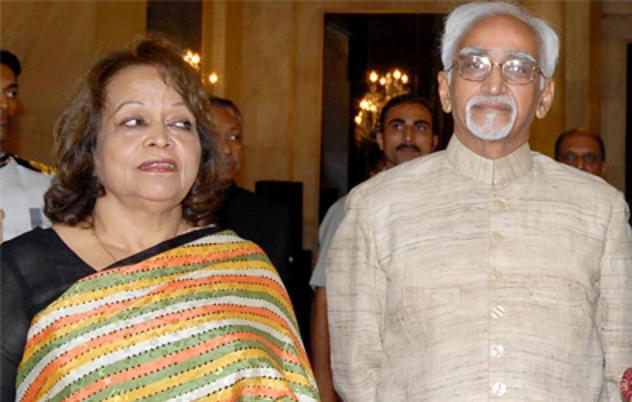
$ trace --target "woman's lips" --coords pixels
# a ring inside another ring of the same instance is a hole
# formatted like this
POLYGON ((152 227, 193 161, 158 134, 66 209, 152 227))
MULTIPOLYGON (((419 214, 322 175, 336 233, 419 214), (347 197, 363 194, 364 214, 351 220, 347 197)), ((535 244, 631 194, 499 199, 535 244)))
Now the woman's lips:
POLYGON ((175 161, 170 159, 157 159, 155 160, 151 160, 145 161, 138 166, 138 169, 145 172, 155 172, 160 173, 173 172, 177 170, 177 165, 175 161))

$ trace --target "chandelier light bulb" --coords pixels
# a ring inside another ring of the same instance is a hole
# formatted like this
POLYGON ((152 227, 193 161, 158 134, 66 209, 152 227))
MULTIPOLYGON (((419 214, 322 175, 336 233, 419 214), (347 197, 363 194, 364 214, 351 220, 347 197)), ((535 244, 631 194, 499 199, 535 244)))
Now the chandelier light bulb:
POLYGON ((400 79, 402 76, 402 74, 400 70, 399 69, 395 69, 393 73, 393 77, 396 79, 400 79))
POLYGON ((218 75, 214 72, 213 72, 209 75, 208 79, 210 83, 214 85, 215 84, 219 81, 219 79, 218 75))
POLYGON ((404 73, 401 77, 401 80, 403 84, 407 84, 409 79, 407 75, 405 74, 404 73))
POLYGON ((381 77, 379 81, 380 85, 384 86, 386 83, 386 79, 385 77, 381 77))
POLYGON ((375 83, 378 79, 379 77, 376 71, 374 70, 370 72, 369 78, 370 82, 375 83))

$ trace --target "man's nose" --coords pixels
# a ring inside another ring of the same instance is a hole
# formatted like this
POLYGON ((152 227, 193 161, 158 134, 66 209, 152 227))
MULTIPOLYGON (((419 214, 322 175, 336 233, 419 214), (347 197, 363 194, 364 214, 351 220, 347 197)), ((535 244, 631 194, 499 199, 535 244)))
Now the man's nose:
POLYGON ((496 64, 492 64, 491 69, 489 76, 485 79, 484 83, 487 88, 487 92, 492 95, 501 94, 505 92, 507 83, 506 82, 502 72, 502 66, 496 64))
POLYGON ((415 135, 414 131, 414 127, 411 125, 406 125, 404 131, 404 139, 406 143, 411 143, 415 135))
POLYGON ((8 98, 6 94, 2 93, 1 95, 0 93, 0 109, 2 109, 4 110, 8 108, 8 98))

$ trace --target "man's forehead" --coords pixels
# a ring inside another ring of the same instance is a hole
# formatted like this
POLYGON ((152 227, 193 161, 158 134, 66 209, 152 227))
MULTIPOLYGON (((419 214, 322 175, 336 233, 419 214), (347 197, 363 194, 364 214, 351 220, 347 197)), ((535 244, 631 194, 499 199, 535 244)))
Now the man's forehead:
POLYGON ((458 55, 462 49, 468 48, 475 49, 483 49, 489 52, 521 52, 529 55, 534 58, 539 51, 538 47, 539 39, 537 33, 525 22, 511 15, 491 15, 478 20, 471 25, 463 32, 456 50, 458 55))
POLYGON ((568 135, 563 139, 562 146, 565 148, 593 148, 599 150, 600 146, 599 142, 595 135, 575 131, 568 135))
POLYGON ((0 63, 0 79, 1 79, 3 83, 3 87, 6 87, 14 83, 17 87, 17 78, 11 69, 11 68, 4 64, 0 63))
POLYGON ((415 119, 425 119, 430 116, 430 112, 427 107, 422 104, 418 102, 406 102, 394 106, 387 112, 386 119, 388 121, 396 119, 404 119, 404 117, 408 117, 411 115, 415 115, 415 119))

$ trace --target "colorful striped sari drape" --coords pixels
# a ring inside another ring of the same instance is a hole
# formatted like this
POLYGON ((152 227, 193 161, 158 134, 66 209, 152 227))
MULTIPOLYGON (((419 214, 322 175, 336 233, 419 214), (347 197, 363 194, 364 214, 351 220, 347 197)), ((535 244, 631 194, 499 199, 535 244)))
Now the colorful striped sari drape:
POLYGON ((257 400, 306 401, 319 400, 315 382, 300 338, 296 321, 288 296, 271 264, 258 246, 235 236, 233 232, 221 232, 157 254, 137 263, 104 270, 81 280, 34 318, 17 377, 17 401, 121 401, 136 400, 159 401, 173 400, 182 401, 253 401, 257 400))

